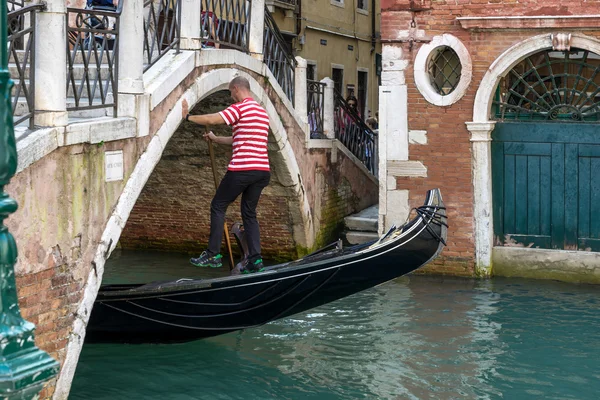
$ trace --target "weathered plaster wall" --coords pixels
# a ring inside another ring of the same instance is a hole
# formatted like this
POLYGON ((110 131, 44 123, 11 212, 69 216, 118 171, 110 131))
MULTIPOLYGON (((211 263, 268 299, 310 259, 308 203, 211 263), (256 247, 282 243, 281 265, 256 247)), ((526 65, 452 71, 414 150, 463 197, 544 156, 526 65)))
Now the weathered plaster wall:
MULTIPOLYGON (((6 191, 19 203, 19 210, 5 222, 17 240, 19 255, 16 269, 18 296, 23 317, 36 325, 36 345, 62 363, 65 357, 65 349, 88 275, 93 268, 92 259, 107 221, 144 146, 143 141, 129 140, 95 145, 83 144, 60 148, 16 175, 8 186, 6 191), (104 178, 104 151, 123 149, 125 180, 105 183, 104 178)), ((54 388, 51 382, 42 395, 42 399, 51 395, 54 388)))
MULTIPOLYGON (((405 190, 408 194, 409 206, 414 207, 421 203, 425 190, 434 187, 440 187, 447 206, 450 224, 448 235, 448 245, 439 258, 422 270, 427 273, 434 273, 475 276, 475 244, 474 203, 479 200, 474 193, 472 176, 473 171, 471 135, 464 123, 472 120, 476 94, 483 77, 494 61, 512 46, 536 35, 563 32, 581 32, 588 36, 600 38, 600 31, 592 29, 583 30, 575 26, 568 29, 532 29, 528 21, 510 29, 474 30, 463 29, 456 17, 584 15, 600 14, 600 3, 587 1, 527 0, 516 2, 509 0, 486 2, 471 0, 453 2, 422 0, 414 2, 416 8, 426 9, 414 13, 409 10, 411 1, 406 0, 382 0, 382 39, 389 42, 383 47, 399 50, 393 54, 401 54, 400 59, 390 60, 398 64, 404 62, 403 82, 389 82, 388 84, 405 84, 407 89, 408 129, 411 141, 406 146, 407 160, 422 163, 426 169, 426 177, 416 177, 396 175, 393 182, 388 182, 388 190, 405 190), (430 104, 419 91, 415 82, 414 63, 420 48, 426 44, 418 40, 428 41, 443 34, 451 34, 460 40, 468 50, 472 63, 472 80, 463 97, 454 104, 443 107, 430 104), (408 40, 411 34, 416 40, 410 45, 408 40), (414 15, 415 27, 411 29, 411 21, 414 15)), ((384 76, 386 69, 386 61, 384 55, 384 76)))

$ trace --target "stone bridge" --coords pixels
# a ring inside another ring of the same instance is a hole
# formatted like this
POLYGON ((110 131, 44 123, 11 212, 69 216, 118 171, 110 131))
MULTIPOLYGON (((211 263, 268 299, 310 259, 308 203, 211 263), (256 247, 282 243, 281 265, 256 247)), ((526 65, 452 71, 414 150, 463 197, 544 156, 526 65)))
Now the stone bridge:
MULTIPOLYGON (((64 109, 35 110, 50 127, 16 128, 19 170, 6 191, 19 202, 20 209, 6 222, 18 243, 20 252, 16 269, 21 309, 24 317, 37 325, 36 344, 62 363, 60 375, 41 396, 66 400, 84 339, 87 322, 103 275, 105 261, 117 246, 200 252, 208 239, 209 205, 214 189, 210 159, 199 128, 181 120, 182 101, 186 99, 195 113, 212 112, 228 104, 222 92, 234 76, 248 77, 254 98, 265 106, 271 121, 269 152, 273 175, 270 186, 266 189, 258 211, 263 230, 264 256, 273 259, 292 259, 336 238, 343 217, 377 203, 378 181, 358 159, 335 138, 310 139, 306 110, 306 88, 305 63, 300 58, 295 69, 295 96, 290 100, 262 58, 261 50, 253 54, 231 49, 197 49, 169 51, 143 73, 140 54, 133 52, 126 67, 120 68, 118 114, 81 119, 73 118, 64 109)), ((230 150, 216 147, 218 174, 223 175, 230 150)), ((238 207, 232 206, 228 222, 239 220, 238 207)), ((123 11, 123 17, 135 18, 135 7, 123 11)), ((48 83, 47 90, 64 90, 64 86, 48 83)), ((121 42, 122 46, 135 51, 135 44, 121 42)), ((252 7, 260 6, 261 1, 253 1, 252 7)))

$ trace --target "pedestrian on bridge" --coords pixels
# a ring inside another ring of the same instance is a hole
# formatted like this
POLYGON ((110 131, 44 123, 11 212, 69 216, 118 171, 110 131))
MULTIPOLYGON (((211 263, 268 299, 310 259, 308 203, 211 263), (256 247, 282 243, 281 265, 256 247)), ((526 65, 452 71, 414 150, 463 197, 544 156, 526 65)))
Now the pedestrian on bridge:
POLYGON ((249 251, 247 264, 242 267, 242 273, 258 272, 264 267, 261 254, 259 225, 256 216, 256 209, 261 193, 270 182, 270 168, 267 150, 269 123, 268 115, 264 108, 251 97, 249 81, 243 77, 236 77, 229 83, 229 91, 235 103, 224 110, 217 113, 200 115, 190 115, 187 100, 183 100, 182 113, 185 120, 202 125, 219 125, 226 124, 233 127, 233 136, 216 136, 211 130, 203 135, 206 140, 233 147, 232 156, 225 175, 219 185, 211 204, 211 224, 208 248, 199 257, 189 260, 194 265, 200 267, 222 267, 222 257, 220 252, 224 229, 225 214, 228 206, 241 195, 241 213, 249 251))

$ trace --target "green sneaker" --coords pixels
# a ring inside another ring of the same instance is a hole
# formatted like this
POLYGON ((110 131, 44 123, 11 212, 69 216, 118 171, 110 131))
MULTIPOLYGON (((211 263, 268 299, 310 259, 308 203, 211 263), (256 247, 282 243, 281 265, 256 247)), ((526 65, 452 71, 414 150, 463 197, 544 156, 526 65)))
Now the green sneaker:
POLYGON ((248 262, 241 270, 242 274, 247 274, 264 271, 264 266, 262 258, 258 258, 253 262, 248 262))
POLYGON ((222 267, 222 255, 218 254, 214 256, 209 256, 205 250, 198 258, 191 258, 190 261, 191 264, 197 267, 204 267, 217 268, 222 267))

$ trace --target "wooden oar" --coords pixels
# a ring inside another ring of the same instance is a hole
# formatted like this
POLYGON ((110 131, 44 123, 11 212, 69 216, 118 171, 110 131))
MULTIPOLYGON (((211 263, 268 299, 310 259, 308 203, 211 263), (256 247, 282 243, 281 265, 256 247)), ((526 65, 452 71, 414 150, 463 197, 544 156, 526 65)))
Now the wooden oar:
MULTIPOLYGON (((215 191, 218 187, 218 181, 215 162, 215 158, 214 154, 212 141, 208 139, 208 144, 209 152, 211 163, 213 174, 215 187, 215 191)), ((232 270, 235 266, 233 258, 231 244, 228 230, 226 221, 224 224, 224 230, 229 257, 230 263, 230 270, 232 270)), ((209 128, 205 127, 205 132, 208 133, 208 129, 209 128)))

